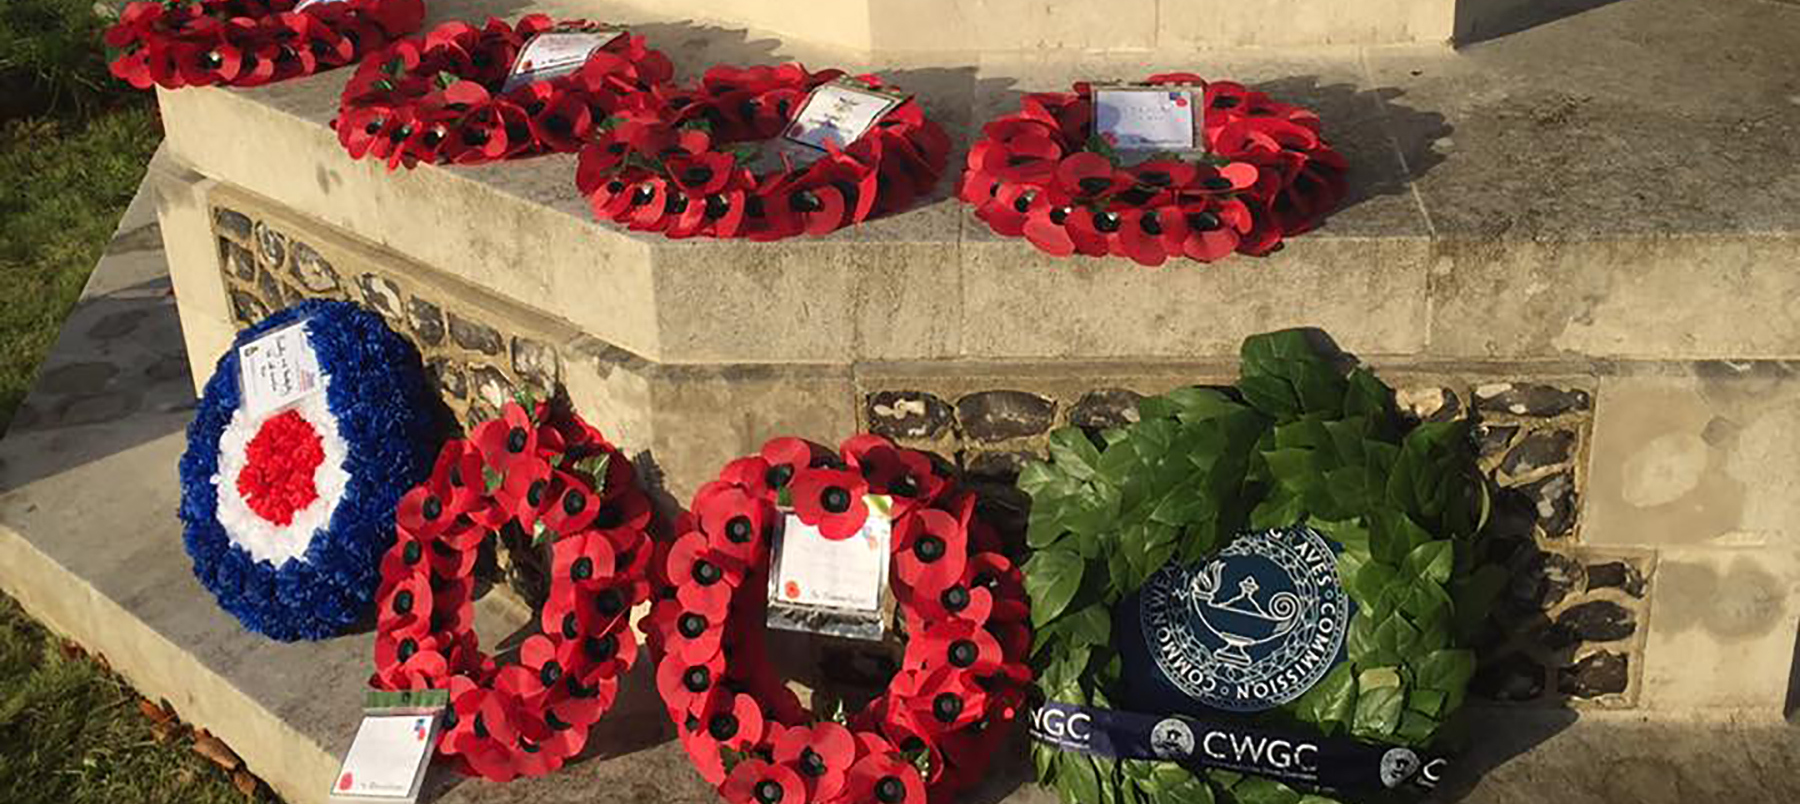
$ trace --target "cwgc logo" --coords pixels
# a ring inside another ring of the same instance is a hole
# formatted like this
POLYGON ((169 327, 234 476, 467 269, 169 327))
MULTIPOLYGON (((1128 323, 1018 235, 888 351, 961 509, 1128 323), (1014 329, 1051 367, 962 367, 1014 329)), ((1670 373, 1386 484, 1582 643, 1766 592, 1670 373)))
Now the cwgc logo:
POLYGON ((1379 771, 1381 782, 1386 788, 1393 788, 1398 786, 1420 770, 1421 760, 1415 752, 1406 748, 1394 748, 1387 751, 1381 759, 1379 771))
POLYGON ((1185 722, 1173 718, 1159 721, 1152 729, 1150 742, 1152 750, 1158 757, 1167 760, 1184 759, 1193 755, 1196 745, 1194 734, 1185 722))
POLYGON ((1311 528, 1298 527, 1241 534, 1211 562, 1199 567, 1166 566, 1144 586, 1139 616, 1157 667, 1182 693, 1207 707, 1247 713, 1277 707, 1300 696, 1317 683, 1339 659, 1351 608, 1339 578, 1335 554, 1323 537, 1311 528))

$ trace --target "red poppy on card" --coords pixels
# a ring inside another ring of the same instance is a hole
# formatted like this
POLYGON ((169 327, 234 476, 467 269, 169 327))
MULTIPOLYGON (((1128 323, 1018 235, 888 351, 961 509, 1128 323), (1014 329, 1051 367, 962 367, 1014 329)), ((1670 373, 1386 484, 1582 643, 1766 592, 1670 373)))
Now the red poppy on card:
POLYGON ((927 798, 924 780, 912 763, 891 752, 872 752, 861 757, 852 766, 848 775, 848 800, 860 802, 879 802, 883 804, 926 804, 927 798))
POLYGON ((504 407, 499 418, 484 422, 477 427, 473 439, 488 466, 503 474, 510 473, 515 464, 538 460, 536 452, 537 427, 522 406, 509 401, 504 407))
POLYGON ((794 478, 792 496, 795 513, 801 522, 818 528, 821 535, 826 539, 839 540, 848 538, 861 529, 870 513, 864 497, 868 492, 868 485, 860 475, 849 471, 822 468, 803 470, 794 478))
POLYGON ((795 769, 806 786, 806 801, 828 801, 836 798, 848 783, 850 769, 858 757, 857 743, 851 731, 840 724, 828 721, 784 729, 773 741, 773 758, 776 763, 795 769))
POLYGON ((806 800, 807 787, 793 768, 759 759, 746 759, 739 762, 729 773, 719 791, 727 804, 798 804, 806 800))
POLYGON ((961 578, 966 562, 966 529, 955 515, 935 509, 913 511, 896 524, 894 551, 895 572, 900 581, 920 595, 933 598, 961 578))

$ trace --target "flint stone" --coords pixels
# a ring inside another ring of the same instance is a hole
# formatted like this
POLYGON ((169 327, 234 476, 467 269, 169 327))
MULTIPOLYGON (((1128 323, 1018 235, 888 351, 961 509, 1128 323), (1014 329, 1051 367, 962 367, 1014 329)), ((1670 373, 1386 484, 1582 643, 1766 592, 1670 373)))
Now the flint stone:
POLYGON ((1439 422, 1453 420, 1461 411, 1461 401, 1453 389, 1439 387, 1427 387, 1396 391, 1396 403, 1401 409, 1420 421, 1431 422, 1439 422))
POLYGON ((1645 588, 1645 579, 1635 565, 1622 561, 1615 561, 1606 563, 1591 565, 1587 568, 1587 586, 1590 590, 1602 588, 1617 588, 1634 597, 1642 598, 1645 588))
POLYGON ((961 398, 956 404, 956 413, 965 433, 981 441, 999 441, 1043 433, 1054 423, 1055 402, 1039 395, 1019 391, 999 390, 975 393, 961 398))
POLYGON ((920 391, 881 391, 867 397, 867 417, 871 432, 890 438, 919 439, 935 438, 950 421, 951 413, 950 407, 936 395, 920 391))
POLYGON ((394 321, 400 318, 402 305, 399 288, 393 281, 374 274, 363 274, 358 281, 363 293, 366 304, 384 317, 394 321))
POLYGON ((1550 552, 1541 552, 1529 560, 1525 571, 1515 574, 1510 591, 1516 602, 1525 607, 1534 607, 1540 610, 1548 610, 1564 600, 1570 592, 1582 587, 1584 579, 1584 568, 1580 563, 1562 554, 1550 552))
POLYGON ((449 329, 452 341, 463 348, 489 355, 499 355, 502 350, 502 342, 498 331, 487 325, 465 319, 452 310, 448 313, 449 329))
POLYGON ((255 238, 258 255, 264 264, 271 269, 277 270, 283 266, 287 252, 287 238, 283 235, 260 222, 255 225, 255 238))
POLYGON ((1124 427, 1141 421, 1137 408, 1144 396, 1131 390, 1114 388, 1097 390, 1084 395, 1068 412, 1068 424, 1085 429, 1104 429, 1124 427))
POLYGON ((1576 514, 1576 497, 1572 473, 1564 471, 1518 488, 1534 503, 1537 522, 1547 537, 1560 537, 1568 534, 1573 526, 1576 514))
POLYGON ((307 244, 297 241, 292 244, 291 252, 293 257, 291 271, 293 275, 307 291, 316 294, 334 293, 340 288, 340 279, 332 265, 307 244))
POLYGON ((554 385, 558 376, 558 359, 554 350, 539 341, 514 337, 511 352, 514 373, 522 379, 534 382, 547 388, 554 385))
POLYGON ((480 366, 471 369, 470 375, 472 392, 474 397, 493 410, 497 411, 516 399, 516 386, 503 372, 491 366, 480 366))
POLYGON ((1557 617, 1555 625, 1547 635, 1546 640, 1553 648, 1563 648, 1582 642, 1606 642, 1624 639, 1635 633, 1636 623, 1632 612, 1614 602, 1601 600, 1583 603, 1570 608, 1557 617))
POLYGON ((1028 461, 1036 460, 1038 456, 1021 452, 984 452, 976 455, 968 460, 966 472, 972 478, 1004 482, 1014 482, 1028 461))
POLYGON ((1623 693, 1628 686, 1629 657, 1623 654, 1603 651, 1586 657, 1571 667, 1560 669, 1558 673, 1558 689, 1562 694, 1580 698, 1594 698, 1602 695, 1623 693))
POLYGON ((436 345, 442 342, 445 334, 444 318, 441 309, 436 305, 415 296, 408 301, 408 320, 414 332, 421 342, 427 345, 436 345))
POLYGON ((240 322, 249 325, 259 322, 269 315, 269 311, 266 305, 252 294, 245 291, 233 289, 231 293, 231 300, 234 312, 240 322))
POLYGON ((248 216, 233 210, 221 207, 214 209, 214 220, 218 229, 241 240, 249 240, 252 235, 252 221, 248 216))
POLYGON ((1502 425, 1484 424, 1476 428, 1475 435, 1479 452, 1482 457, 1490 457, 1504 451, 1510 444, 1521 428, 1515 425, 1502 425))
POLYGON ((467 380, 461 368, 446 358, 434 358, 427 362, 426 369, 428 378, 432 384, 442 394, 457 399, 466 399, 468 391, 467 380))
POLYGON ((1523 440, 1508 453, 1501 466, 1502 472, 1514 477, 1523 477, 1542 469, 1564 463, 1570 459, 1575 440, 1575 434, 1569 430, 1536 431, 1523 440))
POLYGON ((1476 409, 1481 411, 1505 413, 1522 416, 1551 417, 1573 410, 1588 410, 1592 401, 1588 393, 1579 389, 1563 390, 1546 385, 1530 384, 1496 383, 1479 387, 1474 392, 1476 409))
POLYGON ((228 267, 237 279, 247 282, 255 280, 257 273, 254 255, 250 250, 230 240, 221 238, 221 250, 228 267))

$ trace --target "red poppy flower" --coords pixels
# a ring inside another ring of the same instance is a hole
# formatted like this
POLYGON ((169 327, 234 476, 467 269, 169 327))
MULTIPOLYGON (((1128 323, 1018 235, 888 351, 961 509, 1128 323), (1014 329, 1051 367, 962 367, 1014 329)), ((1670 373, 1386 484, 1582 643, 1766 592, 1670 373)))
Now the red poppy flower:
POLYGON ((759 557, 765 548, 765 536, 776 520, 777 512, 766 498, 755 496, 739 487, 716 481, 701 488, 694 498, 694 511, 712 549, 732 555, 747 564, 759 557))
POLYGON ((533 134, 546 149, 553 152, 568 153, 580 150, 594 122, 588 99, 585 95, 571 92, 557 91, 552 93, 537 112, 531 115, 531 129, 533 134))
POLYGON ((571 534, 565 534, 551 545, 554 578, 560 582, 566 580, 568 593, 590 592, 609 586, 613 581, 616 569, 613 543, 602 533, 595 531, 582 531, 571 534))
POLYGON ((429 573, 415 571, 394 581, 377 603, 380 632, 398 636, 423 636, 432 632, 431 619, 433 608, 433 595, 429 573))
POLYGON ((837 797, 848 783, 850 769, 857 759, 858 751, 855 737, 849 729, 834 722, 820 722, 811 725, 785 729, 773 742, 773 758, 775 762, 798 771, 806 786, 806 801, 829 801, 837 797))
POLYGON ((537 425, 518 403, 508 402, 502 410, 500 418, 487 421, 478 426, 474 435, 475 444, 482 454, 488 466, 503 474, 509 474, 516 463, 537 460, 537 425))
POLYGON ((567 672, 574 673, 585 679, 600 679, 603 706, 610 706, 616 687, 616 679, 625 673, 636 660, 638 643, 632 629, 616 622, 614 627, 604 632, 587 634, 578 639, 564 640, 557 645, 557 657, 567 672))
POLYGON ((757 759, 747 759, 738 763, 729 774, 721 788, 722 797, 730 804, 801 804, 804 800, 807 787, 793 768, 757 759))
POLYGON ((1056 175, 1057 186, 1072 198, 1095 198, 1130 187, 1130 177, 1116 170, 1111 162, 1097 153, 1083 151, 1070 154, 1062 159, 1057 168, 1056 175))
POLYGON ((902 696, 911 715, 910 722, 929 736, 962 728, 980 718, 985 710, 987 692, 971 675, 944 668, 928 672, 918 670, 904 671, 896 676, 891 688, 895 694, 902 696))
POLYGON ((548 528, 558 534, 566 535, 584 530, 593 522, 601 510, 603 502, 586 480, 568 472, 554 471, 549 493, 555 498, 542 509, 542 520, 548 528))
POLYGON ((559 501, 552 488, 553 471, 549 463, 540 458, 533 457, 525 460, 516 460, 511 463, 499 488, 495 490, 494 495, 499 504, 496 512, 489 517, 490 524, 497 529, 509 519, 516 522, 521 530, 528 534, 533 534, 540 518, 551 506, 559 501))
POLYGON ((715 786, 722 784, 727 776, 720 747, 720 742, 710 736, 697 716, 689 714, 687 723, 678 725, 677 732, 684 749, 688 752, 690 759, 696 772, 708 783, 715 786))
POLYGON ((699 728, 720 745, 743 751, 761 743, 764 735, 765 722, 761 708, 752 696, 740 693, 734 694, 716 685, 706 696, 694 713, 699 721, 699 728))
POLYGON ((861 757, 852 767, 848 776, 848 800, 860 802, 881 802, 885 804, 925 804, 927 797, 924 780, 914 765, 893 753, 885 752, 874 752, 861 757))
POLYGON ((1023 621, 1029 617, 1022 572, 1000 552, 981 552, 970 556, 964 578, 970 589, 989 592, 994 602, 991 612, 991 619, 1003 621, 1023 621))
POLYGON ((817 527, 826 539, 839 540, 848 538, 861 529, 870 514, 864 497, 868 492, 868 486, 861 476, 852 472, 832 469, 806 469, 794 477, 792 497, 795 513, 803 523, 817 527))
POLYGON ((726 667, 723 654, 715 652, 713 656, 695 662, 673 654, 665 656, 657 668, 656 682, 662 700, 678 724, 699 705, 704 703, 704 696, 723 681, 726 667))
POLYGON ((944 478, 937 474, 929 458, 920 452, 898 447, 881 436, 866 434, 850 438, 841 445, 841 450, 851 468, 859 472, 868 483, 871 493, 893 495, 898 511, 929 504, 937 498, 946 485, 944 478))
POLYGON ((966 620, 951 619, 935 623, 922 633, 913 635, 907 646, 905 657, 906 670, 923 671, 950 668, 982 677, 993 674, 1005 664, 1006 657, 999 640, 980 625, 966 620))
POLYGON ((431 629, 435 632, 450 634, 470 633, 474 623, 473 593, 475 582, 473 578, 466 574, 455 578, 435 578, 432 583, 433 595, 431 614, 431 629))
POLYGON ((967 558, 967 532, 963 523, 950 513, 933 509, 913 511, 896 525, 894 549, 895 573, 902 583, 918 595, 936 597, 962 577, 967 558))
POLYGON ((379 632, 376 638, 375 652, 377 669, 370 681, 371 686, 387 690, 431 689, 440 686, 449 676, 449 666, 441 649, 441 638, 438 634, 404 635, 379 632))

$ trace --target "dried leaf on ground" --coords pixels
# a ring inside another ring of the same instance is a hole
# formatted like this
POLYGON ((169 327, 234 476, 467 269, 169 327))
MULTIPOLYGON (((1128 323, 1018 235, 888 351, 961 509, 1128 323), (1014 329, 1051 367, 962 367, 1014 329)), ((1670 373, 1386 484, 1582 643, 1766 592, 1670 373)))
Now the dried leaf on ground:
POLYGON ((199 730, 194 736, 193 750, 228 771, 236 769, 241 765, 241 760, 229 747, 205 730, 199 730))

